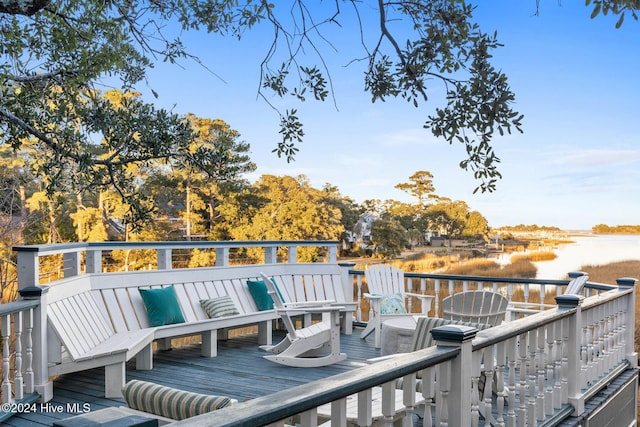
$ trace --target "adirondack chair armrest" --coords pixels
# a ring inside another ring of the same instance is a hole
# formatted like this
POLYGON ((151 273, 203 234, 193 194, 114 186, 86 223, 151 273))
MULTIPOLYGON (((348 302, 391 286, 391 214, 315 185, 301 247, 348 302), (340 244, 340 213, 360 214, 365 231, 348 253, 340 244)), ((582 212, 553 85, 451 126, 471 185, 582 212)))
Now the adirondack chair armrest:
POLYGON ((283 311, 290 313, 296 314, 305 313, 317 313, 334 312, 339 311, 344 309, 344 306, 330 305, 323 306, 298 308, 288 308, 283 311))
POLYGON ((517 315, 526 315, 538 313, 538 312, 556 307, 556 305, 550 304, 533 303, 515 302, 510 302, 507 307, 507 313, 513 313, 517 315))
POLYGON ((382 300, 383 296, 384 295, 377 294, 363 293, 363 296, 369 299, 374 300, 378 300, 378 301, 382 300))
POLYGON ((409 293, 408 292, 404 295, 418 298, 421 300, 422 304, 421 310, 422 314, 427 314, 431 309, 433 302, 435 298, 433 295, 425 295, 423 294, 409 293))
POLYGON ((406 292, 405 295, 414 297, 422 299, 434 299, 434 296, 432 295, 427 295, 414 293, 406 292))
POLYGON ((285 308, 294 308, 303 307, 301 308, 310 307, 314 307, 329 306, 334 304, 337 302, 334 300, 317 300, 319 301, 300 302, 296 302, 284 303, 285 308))

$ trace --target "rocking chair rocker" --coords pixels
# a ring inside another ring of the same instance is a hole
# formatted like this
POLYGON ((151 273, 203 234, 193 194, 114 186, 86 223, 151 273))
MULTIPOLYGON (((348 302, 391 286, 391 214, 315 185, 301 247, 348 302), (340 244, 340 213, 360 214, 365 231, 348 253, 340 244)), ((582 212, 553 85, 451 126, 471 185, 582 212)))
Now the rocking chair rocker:
POLYGON ((261 348, 272 354, 264 356, 268 360, 281 364, 294 367, 320 367, 336 363, 346 359, 347 355, 340 352, 340 310, 344 307, 328 305, 314 305, 309 303, 299 304, 284 304, 274 282, 262 272, 262 278, 273 301, 275 310, 279 313, 287 331, 286 337, 277 344, 270 346, 261 346, 261 348), (322 313, 322 321, 300 329, 296 328, 295 323, 291 316, 307 313, 322 313))

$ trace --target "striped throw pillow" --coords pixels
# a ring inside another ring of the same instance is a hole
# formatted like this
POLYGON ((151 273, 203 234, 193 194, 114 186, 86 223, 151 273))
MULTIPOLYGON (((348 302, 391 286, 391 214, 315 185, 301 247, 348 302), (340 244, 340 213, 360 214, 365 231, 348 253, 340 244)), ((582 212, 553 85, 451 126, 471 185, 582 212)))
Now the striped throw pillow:
POLYGON ((225 296, 223 297, 214 298, 212 299, 200 300, 200 304, 209 317, 213 318, 236 315, 239 313, 235 305, 229 296, 225 296))
POLYGON ((130 408, 152 414, 177 420, 181 420, 229 406, 235 402, 227 397, 201 394, 172 388, 149 382, 137 380, 130 380, 122 389, 124 399, 130 408))

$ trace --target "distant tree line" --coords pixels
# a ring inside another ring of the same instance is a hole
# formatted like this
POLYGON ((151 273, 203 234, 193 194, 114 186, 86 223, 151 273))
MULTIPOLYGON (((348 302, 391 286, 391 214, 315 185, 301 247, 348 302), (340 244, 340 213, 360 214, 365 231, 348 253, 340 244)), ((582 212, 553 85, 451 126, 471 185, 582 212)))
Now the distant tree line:
POLYGON ((562 230, 555 226, 539 226, 535 224, 529 225, 520 224, 512 226, 502 226, 495 230, 497 231, 504 232, 516 232, 520 233, 527 232, 559 232, 562 230))
POLYGON ((640 225, 621 225, 611 226, 604 224, 599 224, 591 228, 592 232, 596 234, 640 234, 640 225))

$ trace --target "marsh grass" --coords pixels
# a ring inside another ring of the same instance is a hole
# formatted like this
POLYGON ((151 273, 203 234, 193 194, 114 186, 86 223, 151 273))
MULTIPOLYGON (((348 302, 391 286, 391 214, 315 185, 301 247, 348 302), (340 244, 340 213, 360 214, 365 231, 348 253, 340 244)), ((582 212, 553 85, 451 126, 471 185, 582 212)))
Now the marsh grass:
POLYGON ((524 254, 515 254, 510 257, 511 263, 515 263, 520 261, 525 260, 532 262, 549 261, 553 260, 558 257, 554 252, 550 251, 537 251, 524 254))

